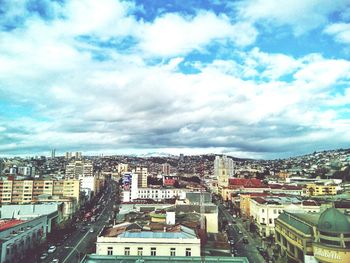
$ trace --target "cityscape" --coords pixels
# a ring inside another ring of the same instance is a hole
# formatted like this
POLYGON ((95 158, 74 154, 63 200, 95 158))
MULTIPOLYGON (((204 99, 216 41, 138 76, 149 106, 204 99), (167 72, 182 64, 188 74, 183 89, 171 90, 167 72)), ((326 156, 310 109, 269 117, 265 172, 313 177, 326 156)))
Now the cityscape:
POLYGON ((198 1, 120 0, 0 0, 0 263, 187 263, 350 263, 350 2, 345 0, 204 0, 198 1))

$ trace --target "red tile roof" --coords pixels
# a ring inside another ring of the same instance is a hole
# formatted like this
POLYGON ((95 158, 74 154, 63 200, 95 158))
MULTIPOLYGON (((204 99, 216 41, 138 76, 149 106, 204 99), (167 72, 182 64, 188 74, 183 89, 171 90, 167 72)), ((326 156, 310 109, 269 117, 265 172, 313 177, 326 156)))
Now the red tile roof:
POLYGON ((1 220, 0 223, 0 231, 2 231, 12 227, 26 221, 22 220, 12 219, 14 220, 1 220))
POLYGON ((263 182, 262 184, 261 180, 254 178, 250 179, 240 178, 230 178, 229 181, 229 185, 234 185, 248 187, 258 187, 263 185, 263 182))

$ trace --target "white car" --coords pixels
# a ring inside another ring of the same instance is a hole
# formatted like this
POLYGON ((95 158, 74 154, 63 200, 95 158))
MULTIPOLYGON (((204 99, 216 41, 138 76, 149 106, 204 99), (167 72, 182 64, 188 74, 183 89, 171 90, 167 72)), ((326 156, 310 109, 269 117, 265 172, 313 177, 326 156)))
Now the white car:
POLYGON ((94 229, 92 228, 90 228, 89 232, 92 233, 94 232, 94 229))
POLYGON ((50 262, 53 263, 59 263, 59 259, 54 259, 50 262))
POLYGON ((43 260, 47 258, 48 256, 48 254, 47 253, 43 253, 40 257, 41 260, 43 260))
POLYGON ((50 246, 48 250, 48 253, 54 253, 56 250, 56 246, 50 246))

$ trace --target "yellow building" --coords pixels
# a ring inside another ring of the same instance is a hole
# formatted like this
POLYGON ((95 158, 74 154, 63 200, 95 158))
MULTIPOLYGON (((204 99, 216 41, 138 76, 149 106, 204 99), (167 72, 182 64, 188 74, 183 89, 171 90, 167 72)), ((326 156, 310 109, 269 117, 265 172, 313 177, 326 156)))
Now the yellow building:
POLYGON ((288 262, 304 262, 308 259, 321 263, 343 263, 350 262, 350 222, 349 217, 344 214, 334 207, 326 209, 323 213, 284 213, 280 215, 276 221, 276 232, 275 239, 280 249, 280 254, 287 257, 288 262))
POLYGON ((76 199, 77 203, 79 203, 80 191, 80 180, 0 180, 0 203, 15 203, 20 204, 31 203, 36 202, 39 196, 43 195, 52 196, 57 195, 67 197, 72 197, 76 199))
POLYGON ((316 184, 312 183, 314 184, 307 184, 305 190, 305 195, 310 196, 314 196, 331 195, 335 195, 337 194, 336 187, 335 185, 330 185, 316 184))

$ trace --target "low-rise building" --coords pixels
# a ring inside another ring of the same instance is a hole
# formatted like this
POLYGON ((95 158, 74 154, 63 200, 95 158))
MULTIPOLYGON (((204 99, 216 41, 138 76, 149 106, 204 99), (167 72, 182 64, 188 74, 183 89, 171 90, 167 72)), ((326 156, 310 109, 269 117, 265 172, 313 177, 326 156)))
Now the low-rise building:
POLYGON ((297 211, 299 210, 307 212, 320 212, 320 207, 318 203, 314 201, 302 201, 296 197, 290 196, 267 196, 265 197, 255 197, 251 198, 250 203, 250 214, 256 225, 258 229, 259 234, 263 237, 269 237, 271 234, 273 237, 275 230, 275 221, 279 215, 284 211, 297 211))
POLYGON ((96 247, 96 255, 114 255, 137 256, 185 256, 189 257, 196 256, 200 256, 201 252, 200 247, 200 239, 194 230, 181 225, 167 226, 165 225, 160 228, 149 226, 143 226, 133 223, 126 222, 109 228, 105 228, 97 238, 96 247))
POLYGON ((26 258, 32 251, 32 250, 45 241, 48 231, 51 227, 49 227, 51 214, 43 215, 30 220, 22 220, 14 219, 4 220, 0 220, 0 241, 1 239, 0 248, 1 257, 0 262, 3 263, 8 263, 27 262, 26 258))
POLYGON ((304 194, 307 196, 314 196, 331 195, 335 195, 337 194, 336 185, 327 185, 319 183, 314 183, 310 184, 307 184, 304 190, 304 194))
POLYGON ((289 262, 316 262, 327 263, 350 262, 350 223, 349 216, 340 211, 332 206, 321 213, 299 213, 284 212, 276 219, 276 231, 275 240, 279 249, 279 254, 284 257, 289 262))

